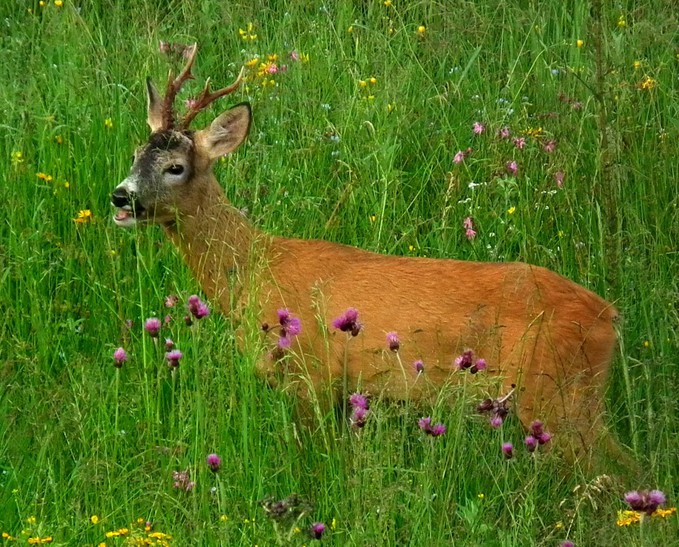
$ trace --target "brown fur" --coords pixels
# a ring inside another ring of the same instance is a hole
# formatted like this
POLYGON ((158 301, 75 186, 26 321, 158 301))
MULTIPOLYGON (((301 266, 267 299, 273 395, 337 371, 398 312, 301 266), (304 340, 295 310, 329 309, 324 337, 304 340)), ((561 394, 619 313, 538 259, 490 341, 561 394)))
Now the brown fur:
POLYGON ((249 106, 240 105, 222 115, 208 128, 188 136, 194 143, 190 160, 192 176, 186 184, 168 189, 162 204, 148 204, 184 257, 206 294, 217 301, 225 313, 238 315, 244 323, 240 338, 244 345, 261 323, 276 324, 278 308, 286 308, 301 319, 303 332, 295 339, 284 364, 266 351, 275 349, 276 332, 264 336, 265 351, 259 363, 260 373, 272 381, 280 380, 306 398, 312 395, 335 403, 356 389, 394 399, 434 397, 446 383, 459 381, 467 373, 454 370, 453 359, 469 347, 490 366, 485 374, 498 379, 500 396, 516 384, 515 409, 524 425, 539 417, 576 454, 602 443, 613 447, 603 424, 603 391, 616 343, 615 308, 596 294, 545 268, 519 263, 484 263, 437 259, 387 256, 329 242, 272 237, 257 230, 226 199, 211 170, 216 157, 235 150, 245 138, 250 124, 249 106), (350 307, 358 308, 364 328, 355 339, 332 328, 331 321, 350 307), (386 332, 396 331, 402 343, 397 356, 386 348, 386 332), (417 358, 425 362, 425 372, 419 376, 411 365, 417 358))

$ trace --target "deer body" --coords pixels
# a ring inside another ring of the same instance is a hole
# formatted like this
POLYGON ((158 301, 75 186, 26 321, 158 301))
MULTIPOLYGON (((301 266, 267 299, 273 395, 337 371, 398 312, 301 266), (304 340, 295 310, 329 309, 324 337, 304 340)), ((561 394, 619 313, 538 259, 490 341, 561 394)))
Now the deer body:
POLYGON ((524 426, 539 417, 553 430, 572 440, 576 450, 587 449, 606 436, 603 424, 603 389, 616 344, 614 307, 590 291, 546 269, 521 263, 486 263, 382 255, 335 243, 274 237, 257 230, 227 200, 212 171, 215 159, 236 149, 247 135, 251 117, 249 105, 239 105, 223 113, 207 128, 194 133, 171 125, 154 88, 149 84, 149 124, 153 132, 149 142, 137 152, 131 175, 113 192, 117 223, 124 226, 143 221, 160 223, 180 251, 208 297, 218 300, 223 312, 243 317, 243 329, 258 329, 263 324, 276 325, 278 310, 284 308, 301 320, 302 330, 287 350, 276 349, 276 328, 261 334, 259 372, 274 383, 283 380, 304 398, 321 397, 336 403, 356 389, 394 399, 435 397, 447 383, 462 381, 467 372, 456 370, 453 359, 469 348, 489 363, 485 374, 497 377, 503 391, 517 385, 515 408, 524 426), (352 307, 358 309, 363 327, 355 338, 332 327, 331 321, 352 307), (401 342, 397 352, 387 349, 386 332, 396 331, 401 342), (411 364, 422 359, 425 371, 419 374, 411 364))

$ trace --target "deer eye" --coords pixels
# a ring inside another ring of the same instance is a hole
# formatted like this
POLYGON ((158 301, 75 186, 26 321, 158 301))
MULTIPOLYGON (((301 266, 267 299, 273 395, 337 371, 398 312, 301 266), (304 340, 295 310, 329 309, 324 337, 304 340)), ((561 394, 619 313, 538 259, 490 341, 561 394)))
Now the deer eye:
POLYGON ((180 164, 174 164, 170 166, 166 169, 166 173, 177 176, 177 175, 181 175, 184 171, 184 166, 180 164))

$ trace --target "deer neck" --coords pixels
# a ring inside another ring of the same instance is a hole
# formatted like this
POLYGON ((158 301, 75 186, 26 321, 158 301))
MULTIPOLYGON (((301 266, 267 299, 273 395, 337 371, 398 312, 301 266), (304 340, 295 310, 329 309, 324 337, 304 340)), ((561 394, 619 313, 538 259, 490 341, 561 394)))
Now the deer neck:
POLYGON ((223 309, 231 309, 234 304, 248 279, 253 245, 259 233, 248 221, 240 211, 229 203, 215 178, 211 175, 206 191, 201 194, 200 201, 180 216, 174 224, 165 226, 165 231, 179 249, 192 272, 209 298, 217 298, 223 309))

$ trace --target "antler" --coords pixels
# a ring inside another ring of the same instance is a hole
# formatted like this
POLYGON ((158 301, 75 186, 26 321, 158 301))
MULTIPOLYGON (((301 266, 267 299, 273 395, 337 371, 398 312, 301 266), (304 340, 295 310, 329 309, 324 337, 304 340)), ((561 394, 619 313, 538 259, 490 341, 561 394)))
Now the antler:
POLYGON ((174 127, 174 115, 173 106, 176 96, 185 82, 193 77, 191 71, 197 52, 197 44, 195 43, 185 49, 185 54, 188 54, 188 59, 184 67, 178 76, 174 79, 171 69, 168 75, 168 80, 167 89, 163 100, 162 111, 163 127, 170 129, 174 127))
POLYGON ((196 115, 216 100, 221 97, 231 93, 238 88, 244 75, 244 68, 242 68, 236 80, 228 86, 214 92, 210 92, 209 88, 210 84, 210 79, 208 78, 202 91, 198 97, 190 102, 189 110, 182 119, 179 125, 179 129, 187 129, 196 115))

